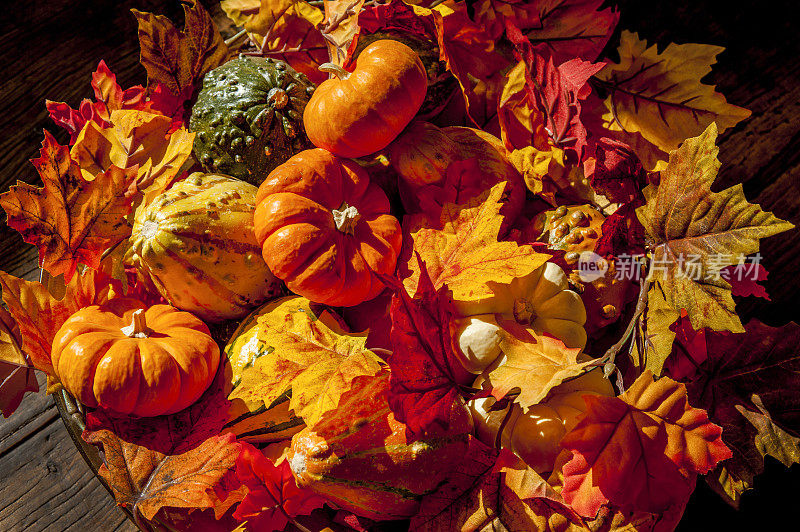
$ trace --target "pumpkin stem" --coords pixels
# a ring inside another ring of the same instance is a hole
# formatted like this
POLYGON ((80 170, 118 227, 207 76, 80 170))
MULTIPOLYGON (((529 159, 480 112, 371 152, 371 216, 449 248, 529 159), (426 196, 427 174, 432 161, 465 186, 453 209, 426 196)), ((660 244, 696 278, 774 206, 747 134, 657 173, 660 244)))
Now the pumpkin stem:
POLYGON ((331 74, 333 74, 341 80, 347 80, 351 74, 340 66, 334 63, 323 63, 317 68, 321 71, 331 74))
POLYGON ((514 317, 517 322, 522 325, 529 325, 537 319, 537 315, 533 306, 529 301, 523 298, 519 298, 514 301, 513 312, 514 317))
POLYGON ((151 332, 147 325, 145 317, 144 309, 138 309, 133 312, 131 324, 121 329, 122 333, 131 338, 147 338, 150 332, 151 332))
POLYGON ((332 211, 334 222, 337 230, 347 234, 353 235, 355 227, 361 216, 355 206, 349 206, 346 201, 337 209, 332 211))

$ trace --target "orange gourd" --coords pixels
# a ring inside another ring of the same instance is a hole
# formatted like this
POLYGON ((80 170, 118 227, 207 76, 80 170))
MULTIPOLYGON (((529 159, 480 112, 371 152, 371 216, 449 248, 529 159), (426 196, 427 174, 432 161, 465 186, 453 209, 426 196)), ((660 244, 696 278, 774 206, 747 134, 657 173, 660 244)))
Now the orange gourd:
POLYGON ((123 298, 81 309, 68 318, 55 335, 51 353, 53 366, 64 387, 83 404, 92 407, 102 407, 122 414, 152 416, 174 413, 189 406, 199 398, 213 380, 219 364, 220 352, 206 325, 192 314, 167 305, 155 305, 145 309, 145 304, 133 299, 123 298))
POLYGON ((384 148, 397 136, 416 114, 424 100, 427 89, 427 75, 420 57, 409 47, 395 40, 379 40, 366 47, 357 58, 354 69, 351 73, 332 63, 324 63, 319 69, 336 74, 318 86, 304 110, 303 119, 307 135, 313 144, 342 157, 354 158, 368 155, 384 148))
POLYGON ((290 290, 315 302, 336 306, 353 306, 376 296, 385 288, 377 274, 393 274, 403 238, 399 223, 391 214, 389 201, 382 189, 370 181, 365 171, 354 162, 339 158, 324 149, 302 151, 274 170, 260 186, 256 199, 257 205, 254 217, 254 228, 265 261, 274 275, 284 281, 290 290))

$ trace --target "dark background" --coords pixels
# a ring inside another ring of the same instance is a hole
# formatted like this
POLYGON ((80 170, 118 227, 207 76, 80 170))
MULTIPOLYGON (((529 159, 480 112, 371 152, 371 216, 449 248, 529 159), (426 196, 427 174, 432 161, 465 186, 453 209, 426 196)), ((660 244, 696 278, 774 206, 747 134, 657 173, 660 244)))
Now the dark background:
MULTIPOLYGON (((669 42, 714 44, 726 47, 705 83, 715 84, 730 102, 754 111, 750 119, 721 135, 719 189, 743 182, 748 199, 796 224, 800 224, 800 43, 795 3, 789 0, 699 1, 682 0, 662 1, 623 0, 615 3, 622 13, 618 30, 629 29, 663 49, 669 42)), ((168 15, 174 22, 183 20, 178 0, 49 0, 5 4, 0 10, 0 192, 18 180, 40 183, 29 159, 38 155, 43 129, 49 129, 64 145, 69 138, 47 118, 43 99, 64 101, 76 108, 82 98, 91 96, 90 77, 100 59, 105 59, 123 87, 146 82, 144 69, 139 65, 135 20, 129 12, 130 7, 168 15)), ((0 530, 132 530, 77 453, 54 409, 51 399, 41 394, 27 398, 15 416, 0 423, 0 530)), ((725 504, 701 482, 678 530, 768 530, 799 527, 791 525, 800 492, 800 465, 788 469, 768 458, 765 473, 756 480, 755 489, 744 495, 738 512, 725 504)), ((762 262, 770 273, 767 286, 772 302, 751 298, 738 304, 743 321, 755 317, 773 326, 800 319, 797 267, 800 263, 800 230, 768 239, 762 245, 762 262)), ((0 230, 0 267, 13 275, 36 278, 36 251, 3 224, 0 230)), ((225 18, 215 1, 201 0, 218 21, 225 18)), ((611 41, 607 56, 615 59, 616 35, 611 41)))

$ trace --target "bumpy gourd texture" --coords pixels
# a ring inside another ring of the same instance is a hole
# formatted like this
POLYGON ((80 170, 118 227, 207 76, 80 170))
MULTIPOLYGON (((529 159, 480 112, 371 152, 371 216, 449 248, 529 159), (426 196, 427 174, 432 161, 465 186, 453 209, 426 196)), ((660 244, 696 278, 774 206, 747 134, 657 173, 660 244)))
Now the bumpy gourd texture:
POLYGON ((263 257, 272 272, 286 283, 290 290, 315 302, 336 306, 352 306, 377 296, 385 287, 377 274, 392 275, 403 240, 399 222, 390 213, 389 200, 381 188, 370 181, 365 171, 354 162, 339 158, 321 148, 301 152, 273 171, 259 188, 254 219, 256 237, 261 244, 263 257))
POLYGON ((189 406, 199 398, 214 378, 219 362, 220 352, 206 325, 195 316, 166 305, 157 305, 147 308, 143 313, 147 329, 131 337, 123 329, 132 325, 134 312, 145 308, 144 303, 131 299, 115 299, 103 305, 90 306, 76 312, 59 328, 52 345, 52 359, 55 370, 65 388, 85 405, 91 407, 103 407, 119 413, 141 416, 153 416, 177 412, 189 406))
POLYGON ((206 74, 189 122, 189 131, 195 131, 194 152, 206 171, 224 173, 258 185, 268 173, 295 153, 311 147, 302 124, 303 112, 314 89, 313 83, 304 75, 295 71, 286 62, 240 56, 206 74))
POLYGON ((281 290, 280 282, 273 276, 262 258, 253 230, 253 216, 257 189, 252 185, 227 176, 195 173, 154 199, 135 221, 132 231, 133 260, 140 272, 147 276, 166 300, 180 309, 191 311, 203 319, 214 322, 242 317, 264 301, 279 294, 281 290))

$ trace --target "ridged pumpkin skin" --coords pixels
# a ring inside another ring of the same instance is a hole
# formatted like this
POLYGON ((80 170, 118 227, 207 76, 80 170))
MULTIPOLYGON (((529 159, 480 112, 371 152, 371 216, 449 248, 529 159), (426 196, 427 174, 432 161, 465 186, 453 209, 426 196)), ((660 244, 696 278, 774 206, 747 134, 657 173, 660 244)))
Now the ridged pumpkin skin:
POLYGON ((295 153, 311 147, 300 119, 315 86, 306 76, 295 71, 285 62, 271 59, 240 56, 212 70, 204 76, 202 88, 198 94, 189 123, 190 130, 197 133, 194 143, 194 153, 206 171, 227 174, 257 185, 264 176, 295 153))
POLYGON ((87 407, 102 407, 123 414, 142 416, 155 416, 177 412, 194 403, 210 385, 218 368, 220 353, 205 324, 191 313, 180 311, 168 305, 156 305, 145 309, 144 304, 134 299, 123 298, 84 308, 70 316, 54 336, 51 353, 54 369, 66 389, 87 407), (144 320, 144 326, 132 327, 136 310, 144 320))
POLYGON ((290 290, 315 302, 336 306, 352 306, 377 296, 385 287, 376 274, 393 274, 402 242, 400 223, 391 215, 389 201, 382 189, 370 181, 365 171, 353 161, 341 159, 322 148, 301 152, 273 171, 259 187, 254 222, 257 241, 261 244, 263 257, 272 272, 286 283, 290 290))
POLYGON ((252 217, 255 206, 256 187, 228 176, 194 173, 153 200, 134 223, 131 239, 135 263, 140 272, 148 276, 163 297, 175 307, 193 312, 204 320, 213 322, 244 317, 255 306, 280 293, 280 282, 272 275, 263 259, 253 231, 252 217))
POLYGON ((351 73, 335 66, 331 66, 336 75, 320 84, 304 110, 303 120, 308 137, 315 146, 322 148, 342 157, 354 158, 368 155, 386 147, 412 119, 424 101, 427 88, 427 75, 421 60, 411 48, 395 40, 378 40, 369 45, 358 57, 351 73))
MULTIPOLYGON (((512 450, 537 472, 542 473, 552 470, 556 458, 561 450, 560 441, 577 423, 579 417, 587 410, 583 395, 593 395, 614 396, 614 390, 609 380, 604 377, 601 368, 597 368, 581 376, 567 381, 553 388, 544 401, 531 407, 524 413, 519 405, 515 403, 511 405, 512 411, 501 436, 501 447, 512 450)), ((508 414, 508 407, 499 410, 489 411, 495 401, 492 397, 471 400, 468 404, 473 416, 477 438, 488 445, 495 446, 500 426, 508 414)), ((484 379, 480 376, 472 386, 480 388, 484 379)))
MULTIPOLYGON (((290 396, 288 392, 275 400, 271 405, 262 407, 252 412, 243 407, 241 415, 225 426, 234 432, 239 440, 255 443, 264 443, 280 441, 290 438, 305 427, 303 420, 289 409, 290 396)), ((226 368, 225 382, 229 383, 228 395, 240 386, 242 372, 258 358, 264 356, 272 356, 272 351, 258 336, 260 329, 257 319, 262 315, 269 312, 282 302, 284 297, 267 303, 253 312, 243 320, 231 337, 224 349, 224 353, 228 360, 226 368)))
POLYGON ((341 507, 368 518, 379 520, 407 518, 417 514, 422 496, 434 491, 460 461, 467 450, 468 438, 472 430, 471 416, 463 403, 454 403, 448 430, 429 434, 416 441, 410 439, 405 425, 397 421, 389 408, 386 396, 389 379, 376 376, 369 381, 362 400, 353 405, 346 416, 331 420, 316 427, 313 431, 307 428, 295 435, 287 457, 298 485, 309 489, 331 500, 341 507))

